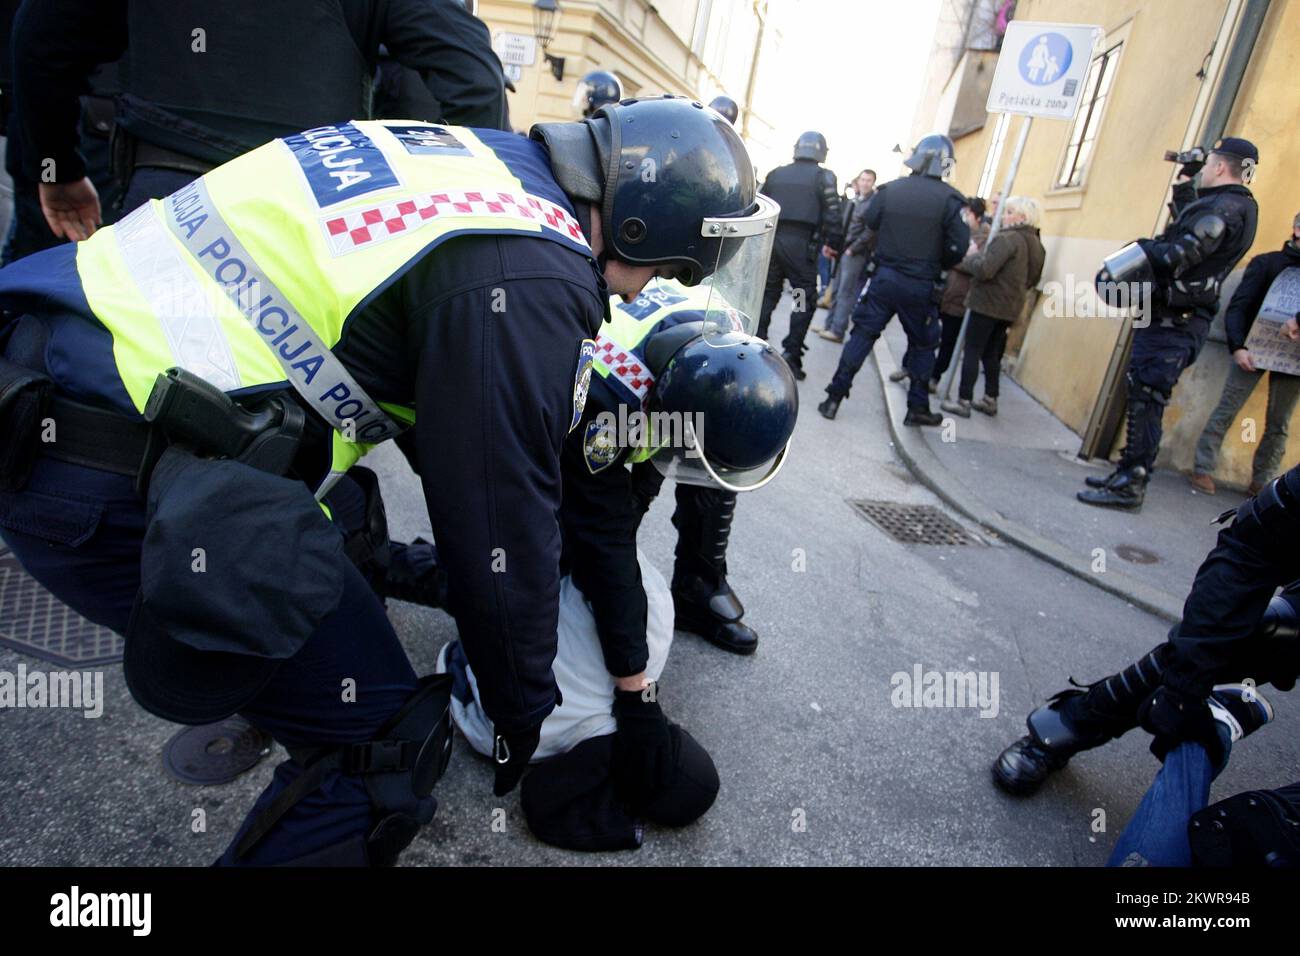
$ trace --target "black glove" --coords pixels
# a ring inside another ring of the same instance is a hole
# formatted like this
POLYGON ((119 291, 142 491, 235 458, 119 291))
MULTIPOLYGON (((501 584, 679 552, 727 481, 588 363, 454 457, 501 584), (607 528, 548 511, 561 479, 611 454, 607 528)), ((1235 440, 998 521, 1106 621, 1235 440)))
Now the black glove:
POLYGON ((1205 747, 1212 761, 1217 763, 1222 747, 1215 721, 1205 699, 1163 684, 1145 700, 1139 712, 1139 724, 1152 734, 1151 752, 1162 761, 1168 752, 1182 742, 1196 742, 1205 747))
POLYGON ((673 766, 671 736, 668 722, 657 700, 657 684, 652 684, 643 691, 616 691, 612 712, 617 722, 614 746, 612 771, 617 794, 632 807, 638 807, 650 801, 671 782, 673 766))
POLYGON ((502 796, 510 792, 517 785, 538 745, 540 738, 540 724, 530 729, 495 736, 493 757, 496 767, 493 791, 495 796, 502 796))

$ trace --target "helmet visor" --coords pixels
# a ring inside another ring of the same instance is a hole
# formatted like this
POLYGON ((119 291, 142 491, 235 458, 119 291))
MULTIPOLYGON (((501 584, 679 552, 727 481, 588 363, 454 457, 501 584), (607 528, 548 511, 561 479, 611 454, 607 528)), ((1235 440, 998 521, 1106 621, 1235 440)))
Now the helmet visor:
POLYGON ((724 343, 718 340, 736 331, 752 334, 760 314, 769 262, 773 250, 780 207, 768 197, 758 194, 756 198, 757 210, 749 216, 734 218, 707 218, 703 222, 701 235, 711 238, 720 238, 717 257, 711 275, 700 284, 709 288, 709 299, 704 311, 706 341, 712 344, 730 344, 736 340, 734 336, 724 343))
MULTIPOLYGON (((789 441, 773 459, 750 468, 729 468, 711 463, 708 457, 707 431, 702 415, 671 416, 669 423, 673 428, 680 427, 681 435, 653 435, 651 440, 658 443, 659 447, 650 459, 658 471, 667 478, 674 481, 738 493, 755 490, 771 481, 782 467, 788 455, 789 441)), ((650 429, 655 432, 655 414, 652 410, 650 429)))

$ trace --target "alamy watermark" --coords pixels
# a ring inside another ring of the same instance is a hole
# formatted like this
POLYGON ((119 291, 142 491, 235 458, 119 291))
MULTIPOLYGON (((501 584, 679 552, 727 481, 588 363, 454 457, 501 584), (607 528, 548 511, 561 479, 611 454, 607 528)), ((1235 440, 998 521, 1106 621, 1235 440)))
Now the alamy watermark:
POLYGON ((103 671, 46 672, 38 670, 29 671, 25 664, 19 664, 16 672, 0 670, 0 709, 45 708, 79 709, 86 718, 99 718, 103 712, 103 671))
POLYGON ((1070 272, 1062 281, 1054 280, 1044 283, 1042 290, 1042 310, 1045 317, 1086 318, 1122 318, 1132 315, 1134 328, 1143 328, 1151 325, 1157 288, 1152 282, 1131 282, 1111 281, 1098 284, 1091 280, 1080 281, 1070 272))
POLYGON ((967 708, 978 709, 980 718, 993 718, 999 714, 999 672, 949 671, 926 670, 917 662, 910 673, 905 671, 895 672, 890 678, 892 706, 896 708, 967 708))
POLYGON ((700 458, 703 439, 704 416, 702 412, 672 412, 662 411, 646 412, 640 409, 629 411, 627 405, 619 404, 617 413, 603 410, 594 419, 598 432, 605 440, 620 448, 682 448, 686 458, 700 458))

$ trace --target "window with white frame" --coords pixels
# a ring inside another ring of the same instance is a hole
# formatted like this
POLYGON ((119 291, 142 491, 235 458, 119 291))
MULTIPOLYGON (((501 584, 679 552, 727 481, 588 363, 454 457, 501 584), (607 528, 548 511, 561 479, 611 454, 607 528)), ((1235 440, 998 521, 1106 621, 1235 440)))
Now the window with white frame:
POLYGON ((993 139, 986 157, 980 180, 975 195, 982 197, 989 197, 994 186, 993 180, 996 175, 1005 143, 1011 115, 1007 113, 999 113, 993 132, 993 139))
POLYGON ((1071 131, 1054 184, 1054 188, 1065 189, 1082 186, 1094 150, 1105 106, 1107 102, 1123 45, 1121 41, 1111 46, 1092 60, 1085 82, 1082 104, 1071 131))

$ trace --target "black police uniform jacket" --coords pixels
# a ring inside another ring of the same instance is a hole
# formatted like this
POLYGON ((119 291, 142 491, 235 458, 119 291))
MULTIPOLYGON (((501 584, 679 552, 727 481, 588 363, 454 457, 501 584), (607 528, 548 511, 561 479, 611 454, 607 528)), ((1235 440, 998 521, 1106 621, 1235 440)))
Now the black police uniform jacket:
POLYGON ((950 185, 935 177, 914 174, 878 187, 865 212, 865 225, 876 233, 874 260, 878 266, 889 267, 910 278, 931 281, 938 279, 941 272, 957 264, 964 258, 970 239, 970 231, 961 214, 966 202, 962 194, 950 185))
POLYGON ((842 240, 842 227, 841 206, 834 173, 810 159, 800 159, 771 171, 763 182, 761 192, 776 202, 781 208, 778 224, 778 234, 796 232, 810 238, 819 237, 822 242, 837 248, 842 240))
POLYGON ((1177 215, 1161 234, 1152 239, 1138 240, 1154 267, 1156 281, 1161 287, 1162 295, 1157 296, 1156 311, 1158 317, 1184 315, 1201 321, 1196 333, 1203 339, 1219 306, 1218 290, 1223 280, 1253 245, 1257 228, 1258 208, 1252 193, 1246 186, 1234 183, 1192 191, 1185 182, 1175 187, 1172 203, 1177 215), (1199 262, 1174 275, 1164 263, 1178 258, 1178 245, 1187 243, 1196 224, 1211 215, 1223 219, 1224 229, 1219 241, 1199 262))
MULTIPOLYGON (((593 374, 582 420, 566 442, 562 459, 564 493, 561 520, 564 536, 562 570, 570 575, 592 608, 607 669, 614 676, 628 676, 644 671, 649 656, 646 635, 647 607, 636 550, 636 534, 643 516, 665 479, 650 461, 630 463, 631 451, 626 447, 593 448, 593 438, 599 432, 597 419, 604 413, 627 420, 642 409, 642 399, 612 379, 593 374)), ((644 321, 653 323, 641 340, 642 347, 655 333, 678 324, 702 319, 700 312, 682 309, 659 318, 652 311, 644 321)))
POLYGON ((427 118, 455 125, 494 129, 507 128, 503 77, 486 26, 460 4, 422 0, 263 0, 243 3, 202 0, 43 0, 23 6, 14 23, 15 120, 30 145, 27 175, 38 178, 42 159, 52 159, 60 182, 77 181, 86 171, 77 149, 77 120, 86 78, 97 65, 121 60, 122 95, 117 110, 117 124, 139 139, 216 166, 276 137, 371 114, 370 95, 381 43, 396 62, 420 72, 440 115, 427 118))

